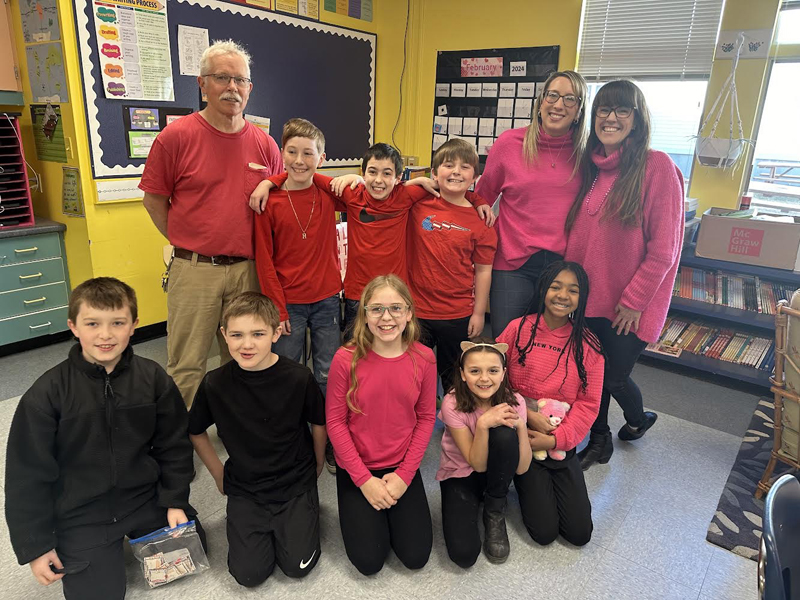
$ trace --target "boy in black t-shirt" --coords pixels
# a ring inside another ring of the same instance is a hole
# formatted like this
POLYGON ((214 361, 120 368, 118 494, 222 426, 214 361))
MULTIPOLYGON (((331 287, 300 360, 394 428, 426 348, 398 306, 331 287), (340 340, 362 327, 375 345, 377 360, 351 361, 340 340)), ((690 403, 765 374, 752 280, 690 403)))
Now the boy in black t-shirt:
POLYGON ((221 328, 233 361, 207 374, 200 385, 189 415, 189 433, 195 450, 214 478, 220 491, 228 497, 227 510, 228 564, 230 573, 242 586, 253 587, 265 581, 273 571, 276 563, 288 577, 304 577, 314 568, 320 556, 319 507, 317 479, 322 470, 326 437, 324 399, 311 371, 306 367, 272 352, 272 345, 281 334, 278 310, 271 300, 259 293, 247 292, 233 299, 223 313, 221 328), (205 431, 216 423, 218 434, 230 456, 224 468, 205 431))

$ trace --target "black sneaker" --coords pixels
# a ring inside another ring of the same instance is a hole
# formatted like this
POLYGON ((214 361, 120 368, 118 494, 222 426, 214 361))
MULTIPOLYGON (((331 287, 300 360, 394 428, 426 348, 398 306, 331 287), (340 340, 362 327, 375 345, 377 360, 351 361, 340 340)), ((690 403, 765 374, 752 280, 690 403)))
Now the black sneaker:
POLYGON ((327 469, 330 473, 335 474, 336 472, 336 465, 333 448, 329 439, 326 443, 325 452, 325 465, 327 469))

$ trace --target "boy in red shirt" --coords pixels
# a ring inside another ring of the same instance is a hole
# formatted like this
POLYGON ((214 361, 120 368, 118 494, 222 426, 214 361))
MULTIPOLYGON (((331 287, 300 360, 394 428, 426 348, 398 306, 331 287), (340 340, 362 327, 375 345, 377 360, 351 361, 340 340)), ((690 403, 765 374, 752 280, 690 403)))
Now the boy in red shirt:
POLYGON ((338 265, 335 223, 335 211, 344 210, 344 206, 326 190, 313 185, 314 173, 324 160, 325 139, 321 131, 306 119, 291 119, 284 126, 282 138, 282 156, 286 170, 280 189, 273 191, 265 209, 255 220, 255 245, 256 267, 262 292, 272 300, 278 308, 281 322, 282 334, 274 346, 275 353, 302 363, 306 329, 310 329, 314 376, 324 395, 331 361, 340 343, 340 314, 339 293, 343 287, 338 265))
POLYGON ((432 173, 439 186, 440 198, 430 197, 412 206, 407 235, 408 280, 416 305, 416 312, 422 328, 422 342, 437 349, 437 368, 445 394, 452 388, 453 368, 460 355, 460 343, 465 338, 480 335, 483 329, 491 280, 491 270, 497 243, 497 234, 478 217, 465 195, 475 179, 478 166, 478 156, 473 146, 462 139, 453 139, 442 145, 433 156, 432 173))

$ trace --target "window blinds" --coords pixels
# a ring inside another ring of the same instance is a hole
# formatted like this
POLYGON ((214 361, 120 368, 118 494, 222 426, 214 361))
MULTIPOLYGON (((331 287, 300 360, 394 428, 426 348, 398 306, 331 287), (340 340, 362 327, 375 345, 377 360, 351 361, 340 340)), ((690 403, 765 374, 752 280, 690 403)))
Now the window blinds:
POLYGON ((723 0, 585 0, 578 61, 578 71, 589 80, 606 80, 618 77, 673 79, 708 78, 718 31, 723 0))

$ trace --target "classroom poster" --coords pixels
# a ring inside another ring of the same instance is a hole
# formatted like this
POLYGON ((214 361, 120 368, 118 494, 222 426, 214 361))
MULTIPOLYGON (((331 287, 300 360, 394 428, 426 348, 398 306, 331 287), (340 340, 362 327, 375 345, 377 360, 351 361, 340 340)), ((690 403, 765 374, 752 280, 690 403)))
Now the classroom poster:
POLYGON ((71 216, 84 216, 84 208, 81 188, 80 183, 80 176, 79 169, 75 167, 63 166, 62 194, 62 213, 71 216))
POLYGON ((181 75, 200 76, 200 61, 203 53, 209 46, 209 37, 207 29, 178 24, 178 41, 179 67, 181 75))
POLYGON ((21 16, 24 42, 29 43, 56 41, 60 39, 60 28, 56 0, 19 0, 19 8, 21 16))
POLYGON ((156 101, 173 101, 174 97, 166 2, 161 0, 94 0, 92 5, 102 72, 103 88, 107 99, 134 99, 156 101))
POLYGON ((62 47, 60 42, 55 42, 26 46, 26 51, 28 74, 31 87, 31 92, 35 101, 40 102, 48 102, 65 103, 69 101, 68 96, 62 47))
POLYGON ((61 109, 60 105, 40 104, 34 104, 30 106, 36 152, 39 160, 66 163, 67 161, 65 141, 61 116, 61 109))
POLYGON ((373 0, 324 0, 324 10, 366 21, 372 21, 373 17, 373 0))

